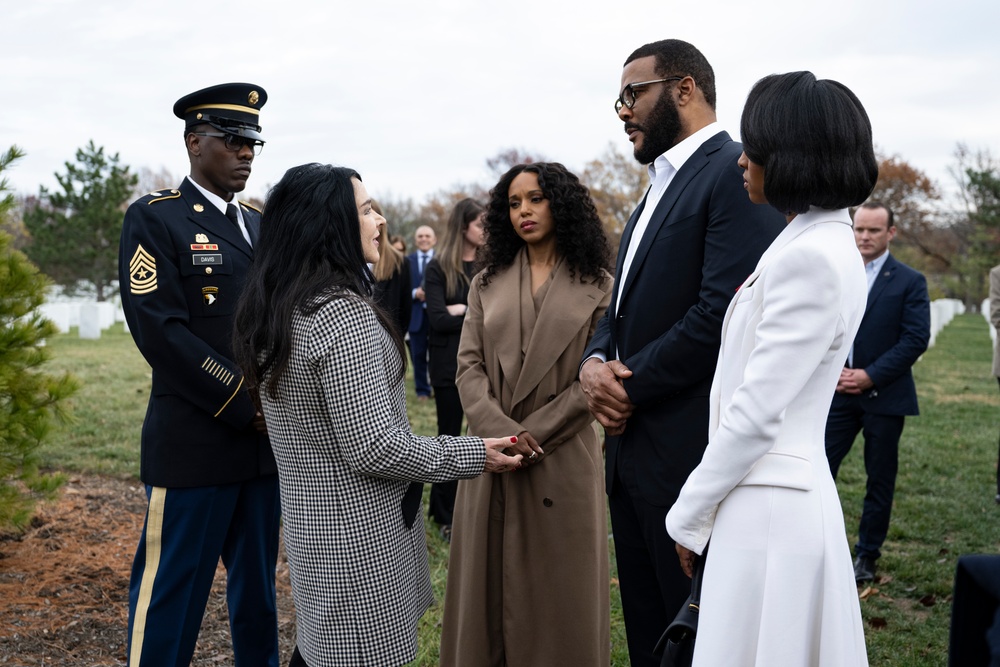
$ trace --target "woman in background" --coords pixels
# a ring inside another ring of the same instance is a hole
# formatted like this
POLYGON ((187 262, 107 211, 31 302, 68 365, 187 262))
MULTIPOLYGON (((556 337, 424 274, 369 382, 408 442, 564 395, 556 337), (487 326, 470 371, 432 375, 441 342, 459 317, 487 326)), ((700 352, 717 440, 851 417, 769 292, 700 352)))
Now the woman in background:
POLYGON ((444 614, 441 657, 442 666, 548 667, 552 665, 607 666, 610 660, 608 534, 601 444, 577 376, 579 363, 588 341, 611 299, 610 252, 603 227, 586 188, 559 163, 518 164, 504 175, 492 191, 486 217, 485 270, 473 278, 459 351, 457 386, 468 416, 469 432, 517 431, 519 443, 508 451, 522 454, 521 469, 517 473, 489 475, 459 484, 444 614))
POLYGON ((703 554, 709 539, 693 663, 696 667, 781 665, 820 667, 854 667, 868 665, 859 602, 839 497, 826 458, 824 432, 832 397, 866 307, 867 281, 847 208, 863 203, 874 188, 878 174, 868 116, 857 97, 841 83, 817 79, 807 71, 761 78, 750 92, 741 118, 743 153, 739 159, 750 201, 783 211, 789 223, 762 256, 757 267, 738 290, 724 318, 719 357, 711 391, 709 443, 701 461, 689 477, 665 520, 685 571, 690 575, 696 554, 703 554))
POLYGON ((436 482, 514 468, 520 459, 499 452, 517 438, 495 439, 414 436, 407 420, 403 379, 406 358, 399 332, 369 294, 372 277, 366 265, 379 261, 378 229, 385 222, 373 209, 359 174, 349 169, 315 163, 289 169, 269 194, 256 253, 235 317, 234 354, 251 386, 258 392, 278 467, 283 528, 297 619, 297 648, 291 664, 318 667, 349 665, 399 665, 412 661, 417 649, 417 620, 433 601, 419 497, 410 481, 436 482))
MULTIPOLYGON (((379 259, 371 268, 375 280, 374 291, 375 300, 390 317, 395 325, 400 336, 404 336, 408 330, 411 314, 411 288, 409 259, 390 242, 391 235, 387 233, 388 221, 379 228, 379 259)), ((383 211, 376 201, 372 199, 372 208, 381 217, 383 211)))
POLYGON ((394 234, 389 234, 389 240, 390 244, 405 256, 407 248, 405 241, 402 236, 394 234))
MULTIPOLYGON (((464 414, 455 381, 458 347, 466 311, 469 282, 474 272, 477 251, 483 243, 483 206, 470 197, 458 202, 450 215, 444 235, 436 253, 425 269, 424 286, 428 326, 429 374, 435 400, 439 435, 457 435, 461 433, 464 414)), ((439 525, 442 538, 450 542, 457 482, 435 483, 430 491, 429 516, 439 525)))

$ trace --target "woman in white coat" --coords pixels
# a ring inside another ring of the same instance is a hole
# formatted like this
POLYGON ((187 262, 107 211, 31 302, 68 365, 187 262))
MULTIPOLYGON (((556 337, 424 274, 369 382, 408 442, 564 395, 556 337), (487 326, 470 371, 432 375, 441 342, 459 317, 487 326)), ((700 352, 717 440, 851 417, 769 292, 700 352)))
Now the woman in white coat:
POLYGON ((289 169, 268 197, 255 256, 236 315, 233 349, 249 383, 259 394, 278 468, 283 526, 297 620, 297 647, 290 666, 399 665, 412 661, 417 649, 417 620, 433 601, 418 488, 409 482, 437 482, 512 470, 522 458, 501 453, 518 438, 419 437, 411 433, 406 412, 403 380, 406 357, 399 330, 372 297, 373 276, 367 266, 379 261, 379 230, 386 222, 375 210, 358 173, 346 168, 312 164, 289 169))
POLYGON ((856 247, 847 207, 862 204, 876 184, 877 172, 868 117, 857 97, 839 82, 816 79, 809 71, 764 77, 750 91, 740 125, 745 150, 739 161, 751 202, 772 205, 787 215, 788 224, 735 295, 723 322, 721 347, 711 395, 709 443, 699 466, 692 472, 665 521, 685 570, 690 574, 695 557, 712 541, 705 568, 694 663, 695 667, 848 667, 868 665, 860 610, 839 498, 825 457, 824 428, 833 393, 864 312, 867 292, 863 261, 856 247))

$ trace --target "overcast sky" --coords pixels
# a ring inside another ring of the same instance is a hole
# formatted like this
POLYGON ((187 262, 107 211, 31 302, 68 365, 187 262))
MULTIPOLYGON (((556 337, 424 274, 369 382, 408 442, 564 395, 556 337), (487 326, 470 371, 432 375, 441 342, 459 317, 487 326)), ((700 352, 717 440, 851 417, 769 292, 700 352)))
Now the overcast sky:
POLYGON ((458 183, 489 182, 485 159, 512 147, 560 161, 576 172, 612 145, 630 154, 631 147, 613 110, 624 60, 635 47, 662 38, 680 38, 695 44, 713 64, 717 79, 719 120, 736 139, 743 102, 754 81, 769 73, 806 69, 848 85, 861 98, 872 120, 876 145, 885 153, 898 155, 946 187, 957 142, 1000 155, 1000 3, 995 0, 878 0, 811 3, 802 0, 576 1, 332 0, 117 2, 70 0, 5 2, 0 53, 0 150, 15 143, 28 153, 7 175, 13 190, 34 195, 40 186, 56 187, 55 174, 91 139, 133 168, 165 169, 181 177, 188 169, 180 121, 171 114, 178 97, 203 87, 229 81, 247 81, 265 88, 270 98, 260 115, 267 146, 256 162, 245 194, 259 197, 291 166, 316 160, 357 168, 372 195, 416 198, 458 183))

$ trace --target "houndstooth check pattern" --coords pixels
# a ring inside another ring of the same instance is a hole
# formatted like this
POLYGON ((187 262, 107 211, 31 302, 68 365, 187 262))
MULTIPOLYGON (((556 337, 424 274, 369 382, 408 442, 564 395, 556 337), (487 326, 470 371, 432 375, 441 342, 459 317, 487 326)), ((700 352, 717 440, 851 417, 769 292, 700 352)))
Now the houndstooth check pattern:
POLYGON ((299 315, 293 321, 291 358, 274 399, 262 391, 264 412, 279 471, 285 545, 289 562, 297 620, 297 643, 309 667, 357 665, 401 665, 413 659, 417 646, 417 620, 433 602, 422 518, 406 529, 400 504, 410 480, 434 482, 480 475, 485 463, 485 450, 479 438, 413 436, 406 416, 404 383, 395 379, 402 363, 392 342, 369 306, 359 298, 336 298, 310 317, 299 315))

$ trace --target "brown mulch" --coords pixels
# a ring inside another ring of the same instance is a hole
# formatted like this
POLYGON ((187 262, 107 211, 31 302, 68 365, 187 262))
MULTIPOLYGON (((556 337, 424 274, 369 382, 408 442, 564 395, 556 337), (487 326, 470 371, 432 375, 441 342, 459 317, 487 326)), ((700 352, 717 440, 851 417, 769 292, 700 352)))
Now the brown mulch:
MULTIPOLYGON (((58 500, 41 505, 31 526, 23 535, 0 535, 0 665, 32 666, 89 667, 125 665, 129 574, 134 550, 142 529, 146 505, 145 489, 138 482, 93 476, 72 477, 61 490, 58 500)), ((226 666, 233 663, 225 595, 225 572, 220 564, 207 607, 192 665, 226 666)), ((279 557, 277 577, 280 640, 282 663, 286 665, 294 645, 294 617, 287 565, 282 547, 279 557)))

